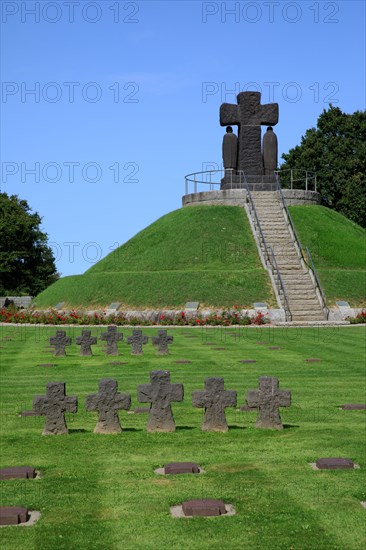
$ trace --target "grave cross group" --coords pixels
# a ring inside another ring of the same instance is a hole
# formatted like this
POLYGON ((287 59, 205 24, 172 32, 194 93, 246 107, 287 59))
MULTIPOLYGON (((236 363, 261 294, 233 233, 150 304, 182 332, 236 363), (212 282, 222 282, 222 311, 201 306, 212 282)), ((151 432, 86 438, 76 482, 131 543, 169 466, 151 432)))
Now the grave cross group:
MULTIPOLYGON (((137 389, 137 398, 140 403, 150 403, 149 416, 147 427, 147 432, 170 432, 175 431, 175 424, 170 403, 182 401, 184 396, 184 388, 182 383, 170 383, 170 372, 161 370, 150 372, 150 384, 140 384, 137 389)), ((122 432, 118 414, 118 410, 129 410, 131 406, 131 394, 118 392, 118 385, 116 380, 107 378, 100 381, 98 393, 87 395, 86 404, 86 410, 90 412, 98 412, 98 422, 93 432, 106 434, 122 432)), ((192 406, 205 409, 204 421, 201 427, 202 431, 228 431, 228 426, 225 414, 226 407, 235 407, 237 403, 237 392, 233 390, 224 390, 224 378, 207 378, 205 382, 205 389, 192 391, 192 406)), ((36 414, 46 416, 46 423, 43 434, 50 435, 67 433, 65 418, 65 412, 77 413, 77 397, 66 396, 64 383, 52 382, 47 384, 46 391, 46 396, 35 396, 33 403, 33 409, 36 414)), ((260 390, 250 390, 247 395, 247 404, 259 409, 259 417, 255 427, 264 428, 283 429, 278 408, 291 405, 291 393, 287 390, 281 392, 278 388, 278 379, 271 377, 260 377, 260 390)))

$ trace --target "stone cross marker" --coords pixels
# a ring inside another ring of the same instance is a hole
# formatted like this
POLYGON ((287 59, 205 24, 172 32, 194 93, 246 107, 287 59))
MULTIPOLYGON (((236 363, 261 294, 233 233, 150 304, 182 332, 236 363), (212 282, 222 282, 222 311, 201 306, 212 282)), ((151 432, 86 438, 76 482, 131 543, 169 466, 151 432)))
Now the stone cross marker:
POLYGON ((148 423, 147 428, 147 432, 170 432, 175 431, 175 424, 172 413, 171 404, 172 401, 182 401, 184 394, 183 384, 170 384, 170 371, 152 371, 150 374, 150 384, 139 385, 137 396, 139 402, 147 402, 151 403, 148 423))
POLYGON ((120 433, 122 430, 119 419, 118 411, 122 409, 127 410, 131 408, 131 398, 130 394, 118 392, 118 384, 116 380, 107 378, 99 381, 99 393, 88 395, 86 399, 86 410, 90 412, 94 411, 98 411, 99 415, 98 421, 93 433, 101 433, 105 434, 120 433))
POLYGON ((55 346, 54 356, 66 356, 66 354, 65 347, 71 345, 71 338, 67 336, 66 335, 66 331, 57 330, 55 336, 50 337, 49 341, 51 346, 55 346))
POLYGON ((140 355, 143 353, 142 349, 142 345, 147 343, 149 338, 145 335, 143 335, 141 330, 133 330, 133 335, 127 338, 127 342, 128 344, 132 344, 132 349, 131 353, 135 355, 140 355))
POLYGON ((291 392, 288 390, 279 390, 279 382, 277 378, 264 376, 259 378, 259 390, 249 390, 246 397, 247 404, 251 407, 259 407, 259 415, 256 424, 256 428, 269 428, 281 430, 283 427, 279 411, 279 407, 289 407, 291 404, 291 392))
POLYGON ((33 403, 33 409, 36 414, 46 416, 46 423, 43 431, 43 435, 55 435, 68 433, 64 414, 67 412, 76 413, 77 411, 78 402, 77 397, 71 396, 66 396, 65 391, 65 383, 61 382, 49 382, 46 387, 46 396, 35 395, 33 403))
POLYGON ((108 326, 107 332, 101 334, 101 340, 106 341, 107 343, 107 349, 106 351, 107 355, 118 355, 118 342, 123 339, 123 334, 118 333, 117 326, 108 326))
POLYGON ((97 337, 92 337, 91 335, 91 331, 89 330, 82 330, 82 335, 76 338, 76 344, 81 346, 80 347, 80 355, 83 356, 92 356, 91 344, 92 345, 93 345, 97 343, 97 337))
POLYGON ((220 108, 220 126, 238 125, 239 129, 238 136, 238 154, 237 169, 244 171, 246 175, 263 175, 263 164, 261 146, 261 125, 274 126, 278 121, 278 103, 260 105, 261 92, 248 91, 239 93, 237 97, 237 105, 233 104, 223 103, 220 108))
POLYGON ((226 420, 225 411, 225 407, 235 407, 237 403, 237 392, 232 390, 224 390, 224 378, 207 378, 205 381, 205 388, 203 391, 199 390, 195 390, 192 394, 192 402, 194 407, 205 408, 205 417, 201 429, 204 431, 217 431, 224 432, 228 431, 228 425, 226 420))
POLYGON ((168 354, 168 344, 172 343, 174 339, 173 336, 168 336, 166 330, 159 330, 158 332, 158 336, 152 338, 153 345, 157 345, 158 347, 158 353, 162 355, 168 354))

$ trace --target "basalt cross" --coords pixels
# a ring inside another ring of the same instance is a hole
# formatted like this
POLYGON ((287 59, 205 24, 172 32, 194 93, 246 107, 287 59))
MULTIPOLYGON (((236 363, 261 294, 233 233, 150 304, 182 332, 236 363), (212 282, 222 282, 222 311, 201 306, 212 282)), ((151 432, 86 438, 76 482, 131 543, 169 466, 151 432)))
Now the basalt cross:
POLYGON ((54 355, 57 356, 66 356, 66 354, 65 347, 71 345, 71 338, 67 336, 66 335, 66 331, 56 331, 56 335, 49 338, 50 345, 55 347, 55 350, 54 355))
POLYGON ((88 395, 86 399, 86 411, 98 411, 99 416, 97 425, 94 430, 94 433, 102 433, 106 434, 119 433, 122 431, 117 411, 122 409, 126 410, 130 409, 131 403, 131 398, 130 394, 118 392, 118 384, 116 380, 112 379, 102 379, 99 383, 99 393, 88 395))
POLYGON ((225 414, 225 408, 230 407, 235 407, 237 403, 237 392, 232 390, 224 390, 224 378, 207 378, 205 381, 205 390, 195 390, 192 394, 192 402, 194 407, 205 408, 205 414, 202 426, 202 431, 215 431, 224 432, 228 430, 228 426, 225 414))
POLYGON ((123 339, 123 335, 117 331, 117 326, 108 326, 107 332, 101 334, 101 340, 106 341, 107 343, 107 349, 106 351, 107 355, 118 355, 118 342, 123 339))
POLYGON ((220 126, 238 125, 238 151, 237 170, 242 170, 247 175, 263 175, 264 172, 261 148, 261 125, 273 126, 277 124, 279 115, 277 102, 263 105, 260 104, 261 93, 251 91, 239 93, 237 97, 237 105, 224 103, 220 107, 220 126))
POLYGON ((279 380, 275 377, 270 377, 264 376, 259 379, 259 390, 249 390, 246 397, 247 404, 251 407, 259 407, 259 415, 256 424, 256 428, 269 428, 281 430, 283 427, 279 411, 279 407, 289 407, 291 404, 291 392, 288 390, 279 390, 279 380))
POLYGON ((77 397, 71 396, 66 396, 65 391, 65 383, 61 382, 49 382, 46 387, 46 396, 35 395, 33 403, 33 410, 39 415, 44 415, 46 418, 46 423, 43 431, 43 435, 51 435, 66 434, 68 432, 65 420, 65 412, 73 413, 77 413, 77 397))

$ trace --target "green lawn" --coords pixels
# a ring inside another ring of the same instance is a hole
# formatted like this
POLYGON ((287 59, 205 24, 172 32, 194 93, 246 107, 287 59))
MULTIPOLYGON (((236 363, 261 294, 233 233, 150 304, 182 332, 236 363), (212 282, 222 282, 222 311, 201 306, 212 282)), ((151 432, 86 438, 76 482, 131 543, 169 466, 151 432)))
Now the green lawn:
MULTIPOLYGON (((100 549, 237 549, 354 550, 364 548, 366 511, 359 503, 365 499, 365 411, 341 411, 337 406, 346 402, 365 403, 364 327, 346 327, 293 329, 272 327, 232 329, 214 328, 206 329, 180 328, 168 329, 175 339, 168 357, 158 357, 149 341, 142 357, 131 357, 127 344, 121 343, 121 366, 111 366, 99 340, 92 358, 79 358, 77 346, 73 343, 66 358, 53 358, 45 352, 48 337, 56 330, 51 327, 1 326, 1 467, 30 464, 41 471, 42 479, 1 481, 1 505, 20 505, 42 511, 41 520, 31 528, 10 527, 1 529, 2 547, 7 550, 100 549), (93 434, 97 414, 85 412, 85 396, 97 391, 98 381, 104 376, 118 379, 120 391, 132 393, 132 407, 137 406, 136 389, 138 384, 148 382, 150 370, 170 369, 172 382, 183 382, 185 389, 185 401, 172 404, 178 431, 166 434, 146 434, 147 415, 120 412, 123 434, 111 436, 93 434), (206 376, 224 376, 226 388, 238 390, 238 405, 243 404, 246 390, 257 387, 259 375, 277 375, 282 389, 292 389, 292 407, 281 412, 286 428, 281 432, 254 429, 256 413, 226 410, 230 429, 226 434, 201 432, 202 410, 191 407, 191 391, 202 388, 206 376), (79 397, 79 413, 68 416, 69 436, 41 436, 45 419, 18 417, 18 411, 31 408, 34 394, 43 394, 48 381, 66 381, 68 394, 79 397), (237 516, 219 518, 173 519, 168 512, 170 506, 192 498, 221 498, 236 507, 237 516), (201 476, 155 476, 153 469, 171 461, 197 461, 206 471, 201 476), (313 471, 307 464, 323 456, 341 456, 351 458, 360 465, 360 469, 349 471, 313 471), (37 366, 50 360, 58 365, 52 369, 37 366), (307 357, 321 357, 321 363, 305 363, 307 357), (240 364, 239 359, 257 359, 256 364, 240 364), (178 359, 190 359, 192 364, 175 364, 178 359), (280 345, 281 350, 268 350, 270 345, 280 345), (257 345, 257 340, 266 341, 269 345, 257 345), (206 340, 218 345, 202 345, 206 340), (213 347, 226 347, 221 352, 213 347), (198 338, 186 338, 194 333, 198 338)), ((82 329, 69 326, 73 341, 82 329)), ((96 336, 106 329, 97 327, 91 330, 96 336)), ((150 337, 157 332, 153 329, 142 329, 150 337)), ((132 329, 121 329, 126 340, 132 329)))
POLYGON ((362 306, 366 304, 366 233, 364 229, 337 212, 328 208, 320 206, 291 206, 290 211, 303 246, 309 248, 316 268, 328 301, 332 305, 338 300, 346 300, 353 306, 362 306))

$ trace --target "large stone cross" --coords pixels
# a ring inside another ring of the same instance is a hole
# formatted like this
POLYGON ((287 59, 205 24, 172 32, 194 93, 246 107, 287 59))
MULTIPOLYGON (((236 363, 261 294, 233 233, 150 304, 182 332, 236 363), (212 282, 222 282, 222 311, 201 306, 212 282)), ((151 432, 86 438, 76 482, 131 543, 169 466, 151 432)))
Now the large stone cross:
POLYGON ((92 345, 93 345, 97 343, 97 337, 92 337, 91 335, 91 331, 89 330, 82 330, 82 335, 76 338, 76 344, 81 346, 80 347, 80 355, 85 356, 92 356, 91 344, 92 345))
POLYGON ((107 332, 101 334, 101 340, 106 341, 107 343, 107 349, 106 351, 107 355, 118 355, 118 341, 121 341, 123 339, 123 335, 117 332, 117 326, 108 326, 107 332))
POLYGON ((61 382, 51 382, 46 385, 46 396, 35 395, 33 402, 33 409, 37 414, 46 416, 46 423, 43 431, 43 435, 55 435, 68 433, 64 414, 67 412, 76 413, 77 411, 78 402, 77 397, 71 396, 66 396, 65 391, 65 383, 61 382))
POLYGON ((274 126, 278 121, 278 103, 273 103, 262 105, 260 104, 261 92, 248 91, 239 93, 237 97, 237 105, 225 103, 220 106, 220 126, 234 125, 238 125, 238 154, 237 169, 244 171, 246 175, 263 175, 263 162, 261 148, 261 125, 274 126))
POLYGON ((49 341, 51 346, 54 346, 55 348, 54 356, 66 356, 66 354, 65 347, 71 345, 71 337, 66 336, 66 331, 57 330, 55 336, 50 337, 49 341))
POLYGON ((119 419, 118 410, 128 410, 131 406, 131 398, 130 394, 118 392, 118 384, 116 380, 107 378, 99 381, 99 393, 88 395, 86 399, 86 410, 90 412, 93 411, 98 411, 99 415, 98 421, 94 430, 94 433, 101 433, 105 434, 120 433, 122 430, 119 419))
POLYGON ((207 378, 205 381, 205 388, 203 391, 199 390, 195 390, 192 394, 192 402, 194 407, 205 408, 205 414, 203 423, 201 429, 204 431, 218 431, 223 432, 228 431, 228 425, 226 420, 225 411, 225 407, 235 407, 237 403, 237 392, 232 390, 224 390, 224 378, 207 378))
POLYGON ((171 404, 172 401, 182 401, 184 394, 183 384, 178 383, 174 385, 170 383, 170 371, 152 371, 150 374, 150 384, 139 385, 137 396, 139 402, 147 402, 151 403, 148 423, 147 428, 147 432, 170 432, 175 431, 175 424, 172 413, 171 404))
POLYGON ((158 353, 162 355, 168 354, 168 344, 173 342, 174 339, 173 336, 167 335, 167 331, 165 330, 159 330, 158 332, 158 336, 152 338, 153 345, 157 345, 158 347, 158 353))
POLYGON ((249 390, 246 397, 247 404, 251 407, 255 407, 259 408, 259 415, 256 424, 256 428, 269 428, 281 430, 283 427, 279 411, 279 407, 289 407, 291 404, 291 392, 288 390, 279 390, 279 380, 275 377, 268 377, 264 376, 259 378, 259 390, 249 390))
POLYGON ((131 353, 135 355, 140 355, 143 353, 142 350, 142 345, 147 343, 148 342, 148 338, 147 336, 142 334, 142 331, 137 329, 138 330, 133 330, 133 335, 127 338, 127 342, 128 344, 132 344, 132 349, 131 353))

